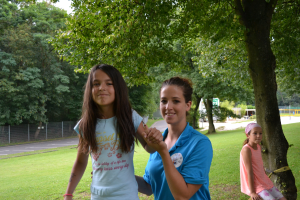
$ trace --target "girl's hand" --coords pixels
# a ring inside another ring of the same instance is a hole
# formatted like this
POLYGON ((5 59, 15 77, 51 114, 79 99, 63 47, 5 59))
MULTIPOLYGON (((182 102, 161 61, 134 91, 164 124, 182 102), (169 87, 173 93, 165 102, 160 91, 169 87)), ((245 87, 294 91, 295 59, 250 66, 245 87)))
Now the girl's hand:
POLYGON ((72 196, 66 196, 65 195, 64 200, 73 200, 72 196))
POLYGON ((263 200, 259 195, 255 193, 251 193, 250 195, 252 200, 263 200))

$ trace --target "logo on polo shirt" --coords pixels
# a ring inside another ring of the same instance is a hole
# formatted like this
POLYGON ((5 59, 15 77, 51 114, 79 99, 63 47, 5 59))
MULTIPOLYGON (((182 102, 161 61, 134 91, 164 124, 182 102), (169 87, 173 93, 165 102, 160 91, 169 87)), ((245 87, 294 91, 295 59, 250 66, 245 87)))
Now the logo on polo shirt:
POLYGON ((172 160, 175 167, 176 168, 180 166, 181 166, 181 165, 183 161, 183 157, 181 153, 176 153, 171 156, 171 160, 172 160))

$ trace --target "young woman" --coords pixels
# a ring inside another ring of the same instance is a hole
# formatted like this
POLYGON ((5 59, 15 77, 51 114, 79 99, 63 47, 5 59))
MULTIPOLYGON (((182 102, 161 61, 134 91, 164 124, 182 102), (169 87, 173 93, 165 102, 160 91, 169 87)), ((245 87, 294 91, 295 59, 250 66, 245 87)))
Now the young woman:
MULTIPOLYGON (((131 108, 128 96, 128 92, 125 81, 118 70, 112 66, 103 64, 94 66, 90 71, 85 88, 81 120, 74 128, 79 136, 79 140, 77 157, 74 164, 68 186, 64 196, 65 200, 72 199, 72 195, 84 172, 87 166, 89 152, 91 156, 93 171, 93 177, 91 187, 91 199, 112 200, 127 199, 134 200, 138 200, 138 187, 134 175, 133 158, 134 148, 134 144, 138 139, 148 152, 155 152, 144 142, 144 128, 141 122, 142 118, 131 108)), ((149 141, 155 137, 156 141, 162 140, 162 135, 153 129, 148 132, 149 141)))
POLYGON ((213 153, 210 140, 205 136, 191 127, 187 122, 186 116, 191 107, 193 90, 189 80, 177 77, 164 81, 160 90, 160 110, 163 117, 169 127, 163 132, 163 141, 156 143, 151 143, 146 139, 147 144, 154 148, 157 152, 151 154, 147 164, 143 178, 136 176, 139 187, 139 192, 149 195, 154 194, 155 199, 160 200, 165 199, 169 200, 174 199, 181 199, 206 200, 210 199, 209 187, 209 174, 213 153))
POLYGON ((260 125, 256 123, 250 123, 245 127, 245 132, 247 139, 243 142, 243 147, 240 154, 240 169, 241 191, 248 195, 254 200, 287 200, 279 191, 265 173, 261 153, 261 149, 260 145, 262 138, 262 129, 260 125))

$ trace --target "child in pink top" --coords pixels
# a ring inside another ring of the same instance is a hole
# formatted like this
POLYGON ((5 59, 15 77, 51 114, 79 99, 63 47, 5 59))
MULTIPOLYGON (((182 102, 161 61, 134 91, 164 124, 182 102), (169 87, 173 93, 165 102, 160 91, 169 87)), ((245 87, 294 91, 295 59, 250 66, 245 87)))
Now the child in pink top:
POLYGON ((245 140, 244 145, 241 151, 240 156, 240 169, 241 191, 250 196, 252 200, 286 200, 286 199, 273 184, 272 182, 265 173, 263 166, 263 162, 262 160, 260 143, 262 139, 262 129, 260 125, 256 123, 249 123, 246 128, 245 131, 247 139, 245 140))

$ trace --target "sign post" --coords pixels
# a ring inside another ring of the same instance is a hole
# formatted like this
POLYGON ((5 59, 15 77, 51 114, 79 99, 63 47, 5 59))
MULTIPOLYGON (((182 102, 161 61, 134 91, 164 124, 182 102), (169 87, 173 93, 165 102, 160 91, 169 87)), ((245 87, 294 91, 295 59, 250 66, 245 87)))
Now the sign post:
POLYGON ((218 108, 219 104, 219 98, 213 98, 213 103, 212 101, 213 107, 217 106, 218 108))

